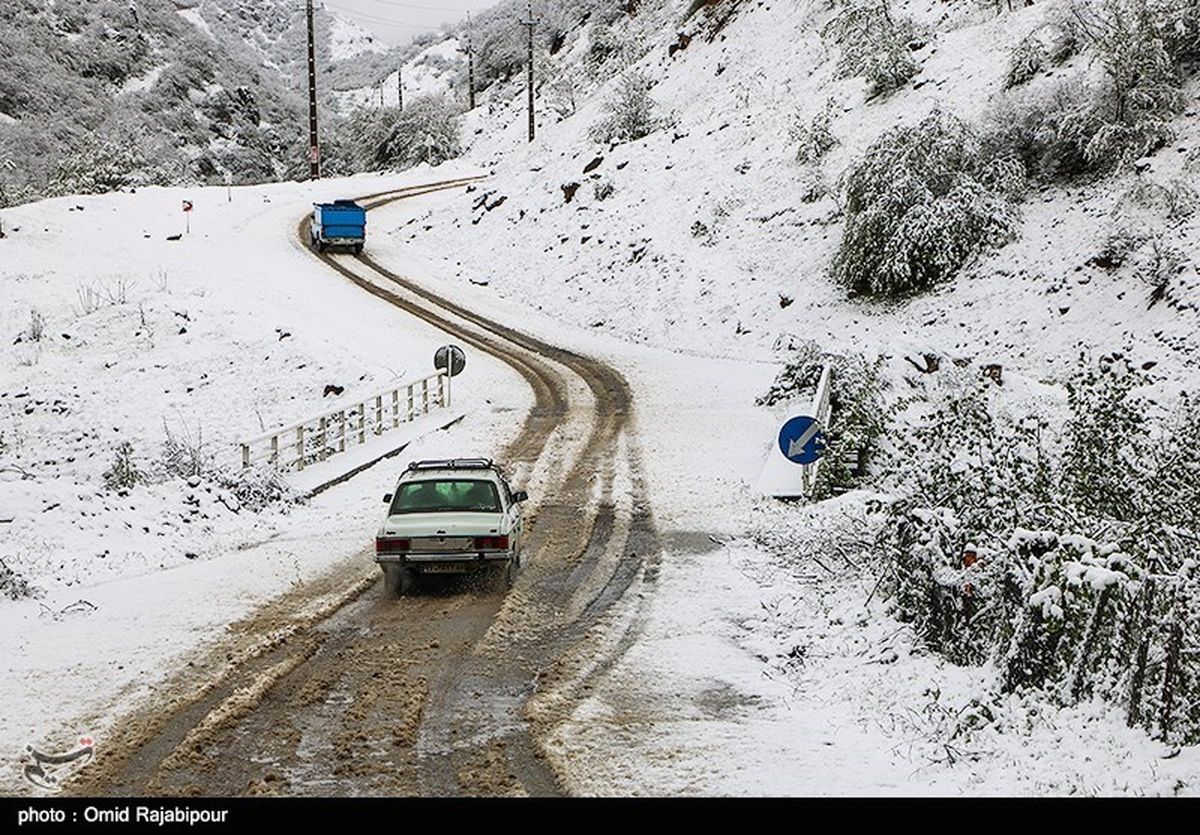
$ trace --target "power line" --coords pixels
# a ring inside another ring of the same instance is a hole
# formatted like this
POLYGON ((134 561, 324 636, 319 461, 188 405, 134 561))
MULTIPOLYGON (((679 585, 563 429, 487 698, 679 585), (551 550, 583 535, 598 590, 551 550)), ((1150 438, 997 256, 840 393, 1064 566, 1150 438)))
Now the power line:
POLYGON ((394 2, 394 0, 367 0, 370 2, 385 6, 406 9, 426 11, 443 11, 466 12, 472 11, 464 7, 438 6, 430 6, 410 4, 401 2, 394 2))
MULTIPOLYGON (((434 31, 438 25, 425 25, 401 23, 391 19, 326 3, 324 7, 340 14, 363 20, 396 28, 414 29, 425 31, 434 31)), ((461 20, 454 20, 455 24, 461 20)))

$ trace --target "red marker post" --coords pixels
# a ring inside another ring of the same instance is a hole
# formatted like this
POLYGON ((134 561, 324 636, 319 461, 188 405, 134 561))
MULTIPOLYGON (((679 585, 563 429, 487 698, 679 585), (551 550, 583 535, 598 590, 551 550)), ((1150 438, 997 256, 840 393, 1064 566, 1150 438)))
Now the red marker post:
POLYGON ((182 210, 185 214, 186 226, 186 234, 190 234, 190 214, 193 210, 193 203, 189 200, 182 200, 182 210))

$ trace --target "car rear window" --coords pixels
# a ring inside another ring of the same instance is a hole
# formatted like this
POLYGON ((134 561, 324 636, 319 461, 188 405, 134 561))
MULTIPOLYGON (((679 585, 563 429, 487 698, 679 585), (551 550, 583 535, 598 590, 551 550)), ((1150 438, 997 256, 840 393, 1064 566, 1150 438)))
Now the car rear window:
POLYGON ((400 486, 392 502, 391 514, 464 511, 489 512, 501 512, 501 507, 498 492, 492 481, 465 479, 438 479, 406 482, 400 486))

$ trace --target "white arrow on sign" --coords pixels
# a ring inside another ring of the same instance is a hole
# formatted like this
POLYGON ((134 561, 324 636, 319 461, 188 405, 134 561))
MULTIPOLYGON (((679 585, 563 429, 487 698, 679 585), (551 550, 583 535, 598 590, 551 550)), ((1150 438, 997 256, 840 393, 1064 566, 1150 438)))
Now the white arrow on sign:
POLYGON ((807 445, 821 430, 820 424, 813 422, 799 438, 789 441, 788 450, 788 457, 791 458, 802 453, 804 449, 807 445))

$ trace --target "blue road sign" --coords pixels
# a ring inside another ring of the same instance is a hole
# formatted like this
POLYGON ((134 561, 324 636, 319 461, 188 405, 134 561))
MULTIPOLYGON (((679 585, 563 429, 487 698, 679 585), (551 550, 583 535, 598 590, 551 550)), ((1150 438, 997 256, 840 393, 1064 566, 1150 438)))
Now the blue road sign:
POLYGON ((790 419, 781 427, 778 438, 779 447, 784 456, 794 463, 804 465, 816 462, 823 453, 825 446, 825 437, 820 425, 814 418, 807 416, 798 416, 790 419))

